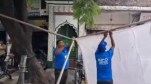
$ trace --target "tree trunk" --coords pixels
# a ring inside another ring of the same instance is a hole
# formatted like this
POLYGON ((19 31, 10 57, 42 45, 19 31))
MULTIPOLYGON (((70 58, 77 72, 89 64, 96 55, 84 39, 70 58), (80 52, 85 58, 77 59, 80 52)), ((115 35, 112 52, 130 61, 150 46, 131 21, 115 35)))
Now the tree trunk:
MULTIPOLYGON (((5 28, 6 31, 9 35, 11 39, 13 46, 14 51, 18 53, 16 54, 19 54, 19 56, 26 55, 28 56, 27 63, 27 67, 30 74, 29 78, 31 83, 34 84, 50 84, 50 81, 47 74, 46 73, 43 69, 42 67, 35 57, 32 48, 32 43, 31 45, 32 37, 32 28, 29 27, 16 22, 14 22, 10 20, 0 17, 0 19, 2 23, 5 28)), ((27 21, 27 11, 26 0, 0 0, 0 13, 16 18, 25 21, 27 21)))

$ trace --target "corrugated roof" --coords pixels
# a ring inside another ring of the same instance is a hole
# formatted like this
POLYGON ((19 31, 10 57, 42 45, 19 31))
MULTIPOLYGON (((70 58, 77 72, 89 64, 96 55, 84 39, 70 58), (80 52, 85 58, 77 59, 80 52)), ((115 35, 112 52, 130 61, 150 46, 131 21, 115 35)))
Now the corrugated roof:
MULTIPOLYGON (((151 7, 151 0, 93 0, 95 1, 100 5, 105 6, 103 5, 108 6, 133 6, 146 7, 151 7)), ((48 1, 74 1, 72 0, 45 0, 48 1)))
POLYGON ((95 0, 98 4, 104 6, 104 5, 109 6, 133 6, 146 7, 151 7, 151 0, 95 0))
POLYGON ((114 25, 108 24, 109 25, 99 24, 95 24, 93 28, 87 28, 87 30, 106 30, 115 29, 115 28, 123 26, 125 24, 118 24, 114 25))

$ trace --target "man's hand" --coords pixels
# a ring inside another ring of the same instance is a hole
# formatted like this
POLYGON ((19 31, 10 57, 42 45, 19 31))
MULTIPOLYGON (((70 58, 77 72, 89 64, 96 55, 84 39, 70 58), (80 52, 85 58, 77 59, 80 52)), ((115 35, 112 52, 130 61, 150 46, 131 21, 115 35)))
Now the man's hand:
POLYGON ((104 35, 104 37, 107 37, 108 33, 109 32, 105 32, 104 35))
POLYGON ((56 56, 57 55, 60 55, 64 48, 65 47, 60 47, 59 49, 55 51, 56 56))
POLYGON ((105 32, 104 35, 103 40, 102 38, 101 42, 105 40, 108 34, 108 32, 105 32))

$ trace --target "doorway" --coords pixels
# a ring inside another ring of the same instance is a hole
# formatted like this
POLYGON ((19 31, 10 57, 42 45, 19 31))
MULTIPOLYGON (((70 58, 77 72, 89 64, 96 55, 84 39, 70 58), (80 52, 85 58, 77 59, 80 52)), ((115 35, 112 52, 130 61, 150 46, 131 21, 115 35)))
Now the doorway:
MULTIPOLYGON (((62 27, 58 29, 57 33, 58 33, 65 36, 72 38, 73 37, 77 37, 78 36, 76 31, 73 27, 73 26, 68 25, 70 24, 65 24, 64 26, 60 26, 62 27)), ((76 58, 78 54, 77 55, 78 49, 77 44, 75 44, 75 46, 72 50, 70 56, 69 60, 70 59, 76 59, 76 58)), ((71 40, 69 40, 58 36, 57 35, 56 40, 63 40, 66 44, 70 45, 71 44, 71 40)))

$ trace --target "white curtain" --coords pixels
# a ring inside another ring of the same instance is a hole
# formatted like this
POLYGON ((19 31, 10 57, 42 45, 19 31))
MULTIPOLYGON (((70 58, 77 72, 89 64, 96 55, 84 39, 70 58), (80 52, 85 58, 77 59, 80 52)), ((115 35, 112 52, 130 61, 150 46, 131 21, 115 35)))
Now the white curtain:
MULTIPOLYGON (((151 73, 150 75, 151 67, 151 22, 149 22, 142 25, 130 28, 113 32, 113 36, 115 40, 116 47, 115 48, 114 55, 112 59, 112 64, 113 78, 114 84, 151 84, 151 73)), ((88 83, 89 84, 96 84, 97 80, 96 66, 95 53, 96 50, 98 45, 100 42, 103 36, 101 35, 95 35, 91 36, 83 37, 76 39, 81 49, 83 57, 85 70, 88 83)), ((108 43, 108 50, 111 46, 109 36, 106 40, 108 43)))

